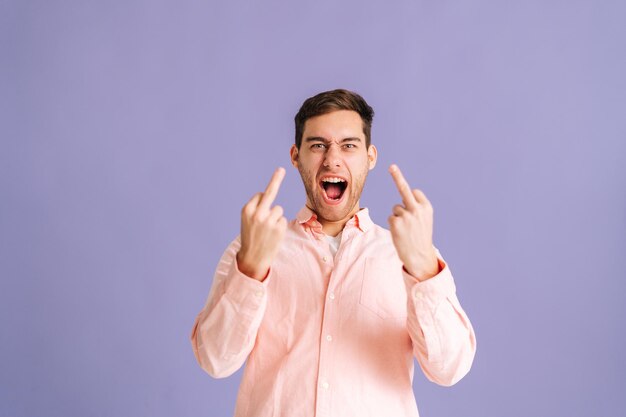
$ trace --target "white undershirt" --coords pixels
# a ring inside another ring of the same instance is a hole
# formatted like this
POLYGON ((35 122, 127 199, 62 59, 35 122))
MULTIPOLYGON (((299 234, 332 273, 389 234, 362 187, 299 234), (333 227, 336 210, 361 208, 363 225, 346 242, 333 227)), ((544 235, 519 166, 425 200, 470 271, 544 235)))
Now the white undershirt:
POLYGON ((341 231, 336 237, 326 235, 325 237, 328 243, 329 243, 329 247, 332 255, 334 257, 338 250, 340 244, 342 233, 341 231))

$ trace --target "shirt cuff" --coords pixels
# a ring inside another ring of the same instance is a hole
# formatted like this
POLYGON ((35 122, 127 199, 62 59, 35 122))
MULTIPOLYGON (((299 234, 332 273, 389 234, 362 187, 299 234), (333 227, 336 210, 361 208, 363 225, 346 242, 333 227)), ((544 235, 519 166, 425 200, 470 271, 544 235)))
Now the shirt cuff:
POLYGON ((444 299, 455 294, 456 289, 452 275, 446 262, 442 259, 438 258, 440 268, 440 272, 436 275, 429 279, 421 281, 411 275, 403 269, 403 275, 408 295, 415 300, 415 305, 424 304, 435 306, 444 299))
POLYGON ((254 308, 261 307, 267 294, 267 288, 273 274, 271 267, 266 278, 261 282, 244 274, 239 270, 236 259, 234 259, 231 268, 230 275, 225 284, 225 292, 229 299, 238 305, 247 306, 254 308))

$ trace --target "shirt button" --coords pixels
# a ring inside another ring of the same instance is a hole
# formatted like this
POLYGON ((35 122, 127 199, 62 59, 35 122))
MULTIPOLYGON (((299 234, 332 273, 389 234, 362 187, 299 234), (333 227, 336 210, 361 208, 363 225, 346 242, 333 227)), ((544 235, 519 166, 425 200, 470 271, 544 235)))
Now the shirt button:
POLYGON ((334 339, 332 337, 331 335, 327 335, 326 338, 327 341, 330 342, 334 339))
POLYGON ((415 297, 418 301, 419 300, 423 299, 424 295, 423 293, 419 291, 415 291, 415 297))
POLYGON ((336 299, 335 298, 335 296, 334 292, 332 292, 329 294, 329 298, 332 300, 336 299))
POLYGON ((325 381, 321 384, 322 386, 322 388, 327 389, 329 388, 329 383, 325 381))
POLYGON ((328 259, 325 255, 322 259, 323 262, 327 262, 328 260, 328 259))
POLYGON ((263 296, 263 291, 261 290, 259 290, 255 292, 255 296, 260 298, 261 297, 263 296))

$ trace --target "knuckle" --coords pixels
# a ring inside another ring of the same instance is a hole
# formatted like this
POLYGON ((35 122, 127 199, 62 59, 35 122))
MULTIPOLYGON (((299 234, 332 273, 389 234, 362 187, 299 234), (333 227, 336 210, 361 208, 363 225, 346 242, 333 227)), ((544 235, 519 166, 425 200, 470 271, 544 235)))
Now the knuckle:
POLYGON ((245 205, 244 206, 242 209, 242 215, 247 217, 251 216, 254 212, 254 210, 251 204, 252 203, 249 203, 245 205))

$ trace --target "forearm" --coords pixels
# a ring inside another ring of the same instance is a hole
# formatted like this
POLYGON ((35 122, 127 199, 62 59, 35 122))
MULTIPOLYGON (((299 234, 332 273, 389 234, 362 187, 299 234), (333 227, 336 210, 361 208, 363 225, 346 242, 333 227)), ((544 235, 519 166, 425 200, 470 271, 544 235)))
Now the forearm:
POLYGON ((463 310, 456 296, 456 291, 453 278, 445 262, 440 260, 443 266, 442 270, 435 276, 425 281, 421 282, 404 271, 404 278, 407 289, 408 303, 407 301, 408 313, 407 325, 413 344, 414 354, 426 376, 432 381, 441 385, 452 385, 458 381, 469 371, 475 354, 476 344, 474 331, 466 314, 463 310))
POLYGON ((267 282, 262 283, 246 276, 237 268, 236 255, 240 243, 236 241, 231 244, 222 257, 216 271, 211 291, 205 306, 196 318, 191 335, 192 347, 197 360, 203 369, 212 376, 217 378, 229 376, 241 367, 253 347, 257 332, 263 317, 267 300, 266 290, 267 282))

